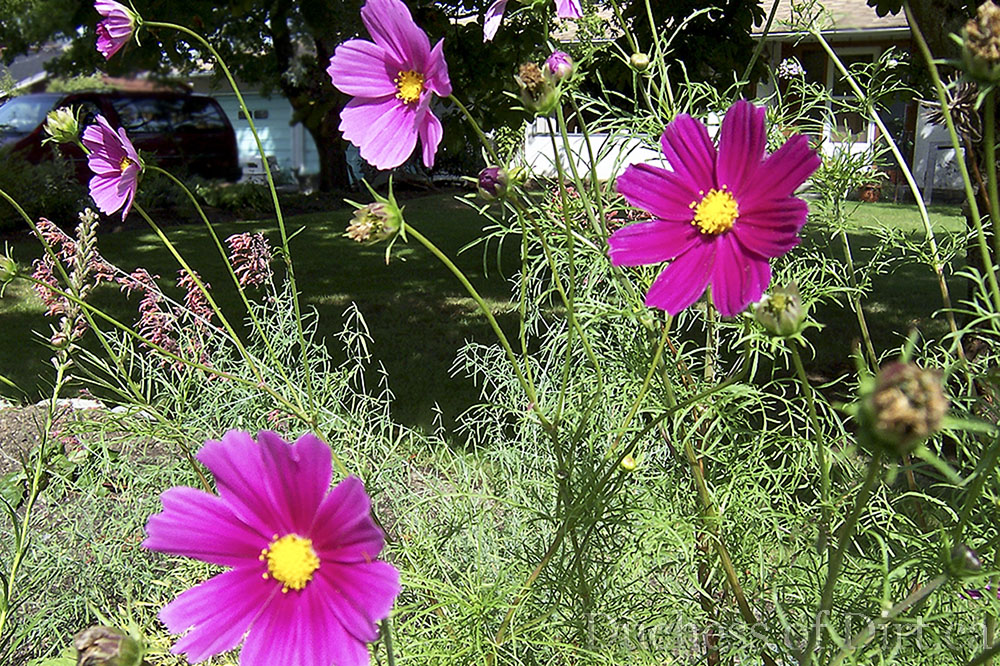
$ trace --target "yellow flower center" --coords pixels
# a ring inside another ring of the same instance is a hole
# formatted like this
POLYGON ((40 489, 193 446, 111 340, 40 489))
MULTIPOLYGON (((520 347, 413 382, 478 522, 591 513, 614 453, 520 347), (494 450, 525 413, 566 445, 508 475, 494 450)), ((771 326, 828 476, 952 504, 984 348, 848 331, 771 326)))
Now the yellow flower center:
POLYGON ((282 584, 282 592, 287 593, 289 589, 302 590, 311 579, 314 573, 320 567, 320 560, 313 549, 311 540, 300 537, 294 534, 288 534, 279 539, 275 533, 273 541, 260 553, 259 560, 267 562, 268 572, 262 575, 264 579, 272 578, 282 584))
POLYGON ((424 83, 425 79, 423 74, 412 70, 400 71, 398 75, 394 80, 397 87, 397 92, 396 97, 407 103, 413 103, 418 101, 424 87, 424 83))
POLYGON ((130 166, 135 162, 126 156, 121 158, 120 165, 120 171, 123 172, 130 166))
POLYGON ((739 214, 738 204, 734 197, 729 193, 724 185, 721 190, 711 189, 707 194, 702 192, 702 199, 698 202, 692 202, 690 206, 694 212, 693 224, 698 227, 705 234, 719 234, 731 229, 739 214))

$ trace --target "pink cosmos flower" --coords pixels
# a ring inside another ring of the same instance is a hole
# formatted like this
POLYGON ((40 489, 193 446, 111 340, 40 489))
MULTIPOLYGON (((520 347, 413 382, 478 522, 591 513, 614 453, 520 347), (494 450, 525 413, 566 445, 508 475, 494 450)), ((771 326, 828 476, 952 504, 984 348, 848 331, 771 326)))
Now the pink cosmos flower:
POLYGON ((127 43, 133 34, 135 26, 135 14, 128 8, 113 0, 96 0, 95 9, 104 18, 96 24, 97 38, 96 49, 108 60, 127 43))
POLYGON ((97 124, 88 126, 82 136, 82 142, 89 151, 88 166, 95 175, 90 181, 89 186, 90 194, 101 211, 107 215, 123 208, 122 219, 124 220, 131 208, 142 168, 142 163, 135 149, 122 127, 116 132, 101 114, 96 117, 97 124))
MULTIPOLYGON (((484 21, 484 41, 491 41, 500 27, 508 0, 497 0, 487 9, 484 21)), ((558 17, 574 19, 583 17, 581 0, 556 0, 556 13, 558 17)))
POLYGON ((405 4, 400 0, 368 0, 361 12, 362 19, 374 41, 351 40, 337 47, 327 70, 335 87, 354 98, 342 109, 340 129, 345 139, 358 146, 362 157, 380 170, 400 166, 414 150, 418 136, 421 140, 423 163, 428 167, 433 166, 435 154, 443 133, 441 122, 430 110, 432 95, 449 96, 452 90, 443 53, 443 38, 431 49, 428 37, 414 22, 405 4))
POLYGON ((804 135, 794 135, 775 153, 766 157, 765 110, 741 99, 729 109, 722 124, 718 149, 713 144, 704 125, 686 114, 678 115, 666 128, 661 138, 662 149, 673 171, 645 164, 629 166, 617 181, 617 189, 631 205, 649 211, 655 219, 618 229, 608 240, 612 264, 630 266, 670 262, 647 292, 645 304, 676 314, 694 303, 711 283, 713 302, 722 316, 734 316, 761 297, 771 278, 769 259, 783 255, 800 242, 797 234, 807 219, 807 204, 792 194, 821 164, 804 135))
POLYGON ((331 449, 308 433, 290 445, 273 432, 261 431, 255 442, 247 432, 228 431, 220 441, 207 441, 196 457, 214 473, 218 495, 187 487, 173 487, 162 494, 164 511, 149 518, 144 548, 192 557, 230 569, 186 591, 162 609, 159 616, 172 633, 188 632, 171 649, 194 663, 242 644, 241 665, 367 666, 370 660, 366 644, 378 638, 376 622, 387 616, 400 589, 398 572, 392 565, 375 559, 383 548, 383 534, 371 520, 369 499, 359 479, 350 476, 328 492, 331 479, 331 449))

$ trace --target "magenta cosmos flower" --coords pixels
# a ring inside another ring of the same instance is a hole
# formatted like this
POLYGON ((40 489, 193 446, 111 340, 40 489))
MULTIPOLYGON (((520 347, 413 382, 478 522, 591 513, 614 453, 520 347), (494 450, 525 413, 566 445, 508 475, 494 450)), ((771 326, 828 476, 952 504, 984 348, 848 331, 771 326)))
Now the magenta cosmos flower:
POLYGON ((609 239, 609 255, 614 266, 634 266, 670 261, 646 293, 645 305, 662 309, 673 315, 693 304, 711 283, 713 302, 722 316, 734 316, 761 297, 771 279, 769 259, 783 255, 799 242, 798 233, 807 218, 807 204, 792 194, 819 166, 820 160, 803 135, 794 135, 772 155, 766 157, 765 109, 741 100, 730 108, 722 124, 718 149, 714 146, 704 125, 686 114, 678 115, 665 129, 660 143, 673 171, 646 164, 632 165, 617 179, 617 188, 630 204, 653 214, 653 221, 633 224, 617 231, 609 239))
POLYGON ((96 117, 97 124, 88 126, 82 136, 82 142, 89 151, 88 166, 94 174, 89 183, 90 194, 101 211, 107 215, 123 208, 122 219, 126 217, 132 205, 142 167, 142 163, 137 152, 128 138, 123 127, 116 132, 101 114, 96 117))
MULTIPOLYGON (((502 22, 508 0, 497 0, 487 9, 484 21, 484 41, 491 41, 495 36, 502 22)), ((556 0, 556 15, 561 18, 581 18, 583 14, 581 0, 556 0)))
POLYGON ((228 431, 220 441, 207 441, 196 457, 214 474, 219 495, 187 487, 173 487, 162 494, 164 511, 149 518, 144 548, 185 556, 232 568, 186 591, 162 609, 159 616, 172 633, 188 632, 171 649, 194 663, 242 644, 241 666, 367 666, 370 660, 366 644, 378 638, 376 622, 387 616, 400 589, 398 571, 388 563, 375 561, 383 547, 383 534, 371 520, 369 499, 359 479, 350 476, 328 492, 331 479, 331 449, 308 433, 289 445, 273 432, 260 431, 256 442, 246 432, 228 431))
POLYGON ((440 121, 430 110, 432 95, 449 96, 452 90, 443 53, 443 38, 431 49, 428 37, 414 22, 405 4, 400 0, 368 0, 361 12, 362 19, 374 42, 351 40, 337 47, 327 70, 335 87, 354 98, 342 110, 340 128, 344 138, 360 148, 361 157, 379 169, 390 169, 401 165, 414 150, 418 136, 421 142, 423 162, 428 168, 433 166, 435 155, 443 133, 440 121))
POLYGON ((104 18, 96 24, 97 40, 96 49, 108 60, 127 43, 133 34, 135 26, 135 14, 128 8, 113 0, 96 0, 95 9, 104 18))

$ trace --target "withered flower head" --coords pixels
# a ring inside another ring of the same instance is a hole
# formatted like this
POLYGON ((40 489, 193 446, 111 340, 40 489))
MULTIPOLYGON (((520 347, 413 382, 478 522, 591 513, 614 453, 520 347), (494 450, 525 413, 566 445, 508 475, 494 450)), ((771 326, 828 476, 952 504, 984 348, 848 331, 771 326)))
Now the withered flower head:
POLYGON ((876 379, 874 388, 865 401, 863 422, 869 427, 873 442, 899 454, 907 453, 940 429, 948 408, 948 401, 943 391, 939 373, 908 363, 894 362, 882 368, 876 379))

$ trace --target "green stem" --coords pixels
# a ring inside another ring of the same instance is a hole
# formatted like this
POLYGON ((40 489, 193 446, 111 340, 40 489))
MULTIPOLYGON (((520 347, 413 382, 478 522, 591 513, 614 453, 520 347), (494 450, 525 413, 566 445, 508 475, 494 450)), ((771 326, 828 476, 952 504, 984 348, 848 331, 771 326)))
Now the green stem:
MULTIPOLYGON (((937 279, 947 322, 952 333, 957 333, 957 327, 952 310, 950 294, 944 275, 942 261, 927 209, 908 163, 878 112, 871 104, 861 88, 819 31, 815 29, 812 33, 817 39, 859 100, 865 103, 868 114, 879 129, 880 135, 886 142, 915 199, 932 258, 932 267, 937 279)), ((986 261, 997 308, 1000 309, 1000 294, 992 264, 986 261)), ((908 13, 909 23, 916 37, 920 33, 914 20, 908 13)), ((958 160, 965 182, 969 183, 964 161, 958 160)), ((932 77, 938 77, 927 52, 932 71, 932 77)), ((961 342, 958 346, 960 356, 964 357, 961 342)), ((982 240, 981 249, 985 249, 985 238, 980 234, 982 240)), ((956 146, 956 151, 960 154, 962 149, 956 146)), ((945 109, 946 118, 950 118, 947 109, 945 109)), ((953 141, 958 139, 956 134, 953 141)))
POLYGON ((952 536, 955 543, 962 543, 964 529, 978 501, 986 482, 994 471, 996 463, 1000 455, 1000 437, 994 439, 974 470, 972 483, 963 494, 964 502, 956 525, 953 532, 952 536))
MULTIPOLYGON (((904 0, 903 6, 913 37, 924 59, 936 91, 941 109, 945 119, 952 145, 957 155, 962 155, 963 149, 948 103, 947 92, 938 72, 937 66, 917 22, 914 18, 908 0, 904 0)), ((971 178, 965 160, 957 158, 956 163, 962 177, 966 197, 977 233, 977 241, 994 304, 995 310, 1000 311, 1000 289, 998 285, 993 262, 987 244, 978 205, 971 178)), ((914 194, 923 218, 925 209, 921 197, 915 194, 919 191, 908 176, 908 182, 914 194)), ((904 175, 910 173, 904 167, 904 175)), ((906 163, 900 162, 901 167, 906 163)))
POLYGON ((918 605, 941 586, 948 581, 948 576, 943 574, 935 578, 926 585, 917 589, 886 612, 870 620, 862 631, 843 647, 832 661, 830 666, 839 666, 859 648, 868 643, 874 636, 879 627, 888 624, 904 612, 918 605))
POLYGON ((826 580, 821 595, 821 599, 813 627, 810 631, 807 646, 800 658, 800 665, 807 666, 813 662, 815 649, 819 640, 823 621, 833 607, 835 586, 840 574, 845 555, 852 539, 859 519, 870 499, 881 472, 881 454, 875 453, 869 462, 867 474, 862 486, 855 499, 854 507, 839 531, 837 547, 830 558, 826 574, 826 580))
POLYGON ((763 49, 766 43, 767 36, 771 28, 780 0, 773 0, 773 2, 761 34, 755 36, 757 43, 750 59, 740 81, 745 82, 749 82, 753 68, 763 49))
POLYGON ((255 140, 271 195, 282 243, 282 247, 293 304, 300 347, 301 358, 311 412, 315 412, 315 400, 312 382, 312 372, 307 353, 307 347, 300 303, 289 246, 289 240, 275 184, 263 145, 255 126, 252 114, 249 110, 230 70, 215 48, 199 34, 181 25, 160 22, 144 21, 142 25, 146 27, 158 27, 176 30, 193 38, 207 49, 219 65, 231 87, 244 114, 255 140))
MULTIPOLYGON (((156 166, 146 165, 147 169, 163 174, 184 192, 195 208, 213 240, 226 267, 232 281, 243 303, 257 336, 264 344, 273 367, 280 373, 288 388, 293 391, 300 408, 303 408, 294 385, 276 354, 269 336, 265 334, 264 330, 236 274, 225 249, 213 226, 205 214, 197 199, 187 186, 171 173, 156 166)), ((310 424, 314 429, 316 425, 315 419, 310 424)))
POLYGON ((1000 235, 998 227, 1000 223, 1000 200, 998 200, 998 192, 996 162, 996 143, 995 134, 996 112, 996 87, 990 86, 986 94, 984 102, 984 145, 987 177, 986 181, 988 193, 990 211, 991 227, 993 238, 995 257, 1000 257, 1000 235))
POLYGON ((395 658, 392 639, 391 619, 387 617, 380 624, 382 632, 383 643, 386 651, 387 666, 395 666, 395 658))
POLYGON ((506 355, 514 370, 518 381, 530 402, 543 427, 548 431, 552 430, 553 424, 546 418, 539 405, 533 385, 527 381, 520 365, 506 336, 489 307, 479 293, 460 269, 436 245, 407 223, 403 222, 406 234, 411 235, 427 249, 452 272, 476 303, 488 321, 504 350, 506 355))
POLYGON ((477 135, 493 163, 499 166, 501 162, 495 149, 465 105, 453 94, 446 98, 456 105, 462 113, 477 135))
POLYGON ((797 376, 804 394, 806 398, 816 452, 816 457, 821 477, 821 494, 820 554, 827 550, 829 531, 832 517, 830 467, 826 453, 826 447, 816 408, 815 392, 809 381, 795 340, 790 340, 786 346, 790 350, 797 376))
POLYGON ((218 306, 214 298, 205 286, 203 282, 160 228, 140 205, 136 204, 134 208, 144 219, 185 272, 194 282, 198 289, 209 304, 213 312, 219 319, 224 329, 259 382, 263 382, 263 376, 254 358, 245 347, 226 317, 218 306))
POLYGON ((856 315, 870 366, 874 370, 878 368, 878 359, 873 345, 860 298, 860 292, 855 272, 852 253, 846 230, 841 227, 840 234, 846 265, 849 284, 853 292, 850 296, 852 308, 856 315))

